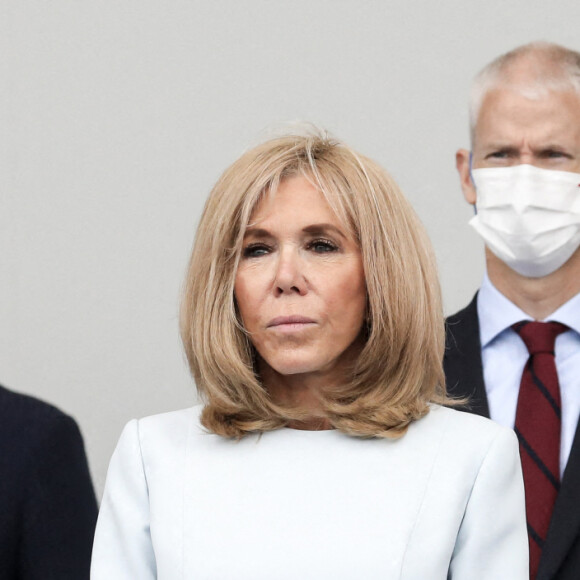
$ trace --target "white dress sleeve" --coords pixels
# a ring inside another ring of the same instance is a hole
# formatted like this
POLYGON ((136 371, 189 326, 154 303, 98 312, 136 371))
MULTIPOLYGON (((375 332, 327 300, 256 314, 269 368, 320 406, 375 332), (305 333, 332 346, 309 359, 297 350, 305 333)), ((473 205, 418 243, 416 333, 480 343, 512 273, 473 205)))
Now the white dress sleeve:
POLYGON ((152 545, 150 532, 149 499, 147 483, 142 459, 139 435, 139 421, 133 420, 127 424, 121 436, 110 462, 104 494, 97 523, 91 565, 91 580, 153 580, 157 577, 155 557, 152 545))
POLYGON ((502 578, 513 580, 529 580, 528 561, 528 546, 523 483, 517 439, 512 430, 502 429, 495 438, 482 463, 470 495, 453 554, 448 577, 453 580, 496 580, 502 578))

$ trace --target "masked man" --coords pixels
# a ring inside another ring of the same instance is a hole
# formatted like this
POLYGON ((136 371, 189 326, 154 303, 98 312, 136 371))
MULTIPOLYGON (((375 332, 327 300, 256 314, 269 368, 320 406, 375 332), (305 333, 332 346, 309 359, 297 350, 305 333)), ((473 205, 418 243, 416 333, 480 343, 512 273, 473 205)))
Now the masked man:
POLYGON ((485 242, 487 272, 482 285, 471 304, 448 319, 445 370, 450 394, 469 398, 469 410, 514 428, 519 439, 525 487, 530 553, 530 578, 541 580, 577 580, 580 576, 580 433, 577 429, 580 401, 580 54, 553 44, 535 43, 518 48, 494 60, 479 73, 473 84, 470 105, 472 151, 459 150, 455 158, 465 199, 476 208, 470 223, 485 242))

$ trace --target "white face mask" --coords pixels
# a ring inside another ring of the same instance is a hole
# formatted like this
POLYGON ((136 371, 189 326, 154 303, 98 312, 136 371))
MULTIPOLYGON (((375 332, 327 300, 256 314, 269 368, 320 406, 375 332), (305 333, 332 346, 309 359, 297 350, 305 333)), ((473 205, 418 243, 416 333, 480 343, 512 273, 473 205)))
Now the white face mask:
POLYGON ((477 193, 476 214, 469 223, 481 236, 491 251, 511 268, 523 276, 532 277, 543 277, 557 270, 569 259, 580 244, 580 174, 569 172, 542 169, 529 165, 519 165, 509 167, 476 169, 471 172, 477 193))

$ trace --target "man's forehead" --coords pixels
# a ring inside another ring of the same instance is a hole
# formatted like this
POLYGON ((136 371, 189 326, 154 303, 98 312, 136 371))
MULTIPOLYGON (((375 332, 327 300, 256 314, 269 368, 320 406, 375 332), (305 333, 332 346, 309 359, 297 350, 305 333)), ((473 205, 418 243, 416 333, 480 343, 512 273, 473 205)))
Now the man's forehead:
POLYGON ((576 141, 580 139, 580 95, 573 90, 565 91, 547 90, 533 94, 530 87, 519 87, 512 84, 498 87, 489 91, 484 97, 475 128, 475 141, 524 140, 528 138, 538 141, 576 141))

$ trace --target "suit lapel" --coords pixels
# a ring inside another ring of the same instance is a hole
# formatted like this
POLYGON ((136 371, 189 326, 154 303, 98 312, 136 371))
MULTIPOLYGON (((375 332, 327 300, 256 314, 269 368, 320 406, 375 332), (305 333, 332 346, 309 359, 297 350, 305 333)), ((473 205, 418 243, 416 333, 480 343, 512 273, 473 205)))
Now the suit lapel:
POLYGON ((560 487, 545 545, 543 550, 538 573, 538 580, 546 580, 554 578, 570 549, 573 542, 580 532, 580 428, 577 427, 574 440, 560 487))
POLYGON ((489 409, 483 376, 477 307, 477 293, 470 304, 463 310, 447 318, 446 323, 446 346, 444 358, 444 366, 449 396, 470 399, 463 409, 489 418, 489 409))

